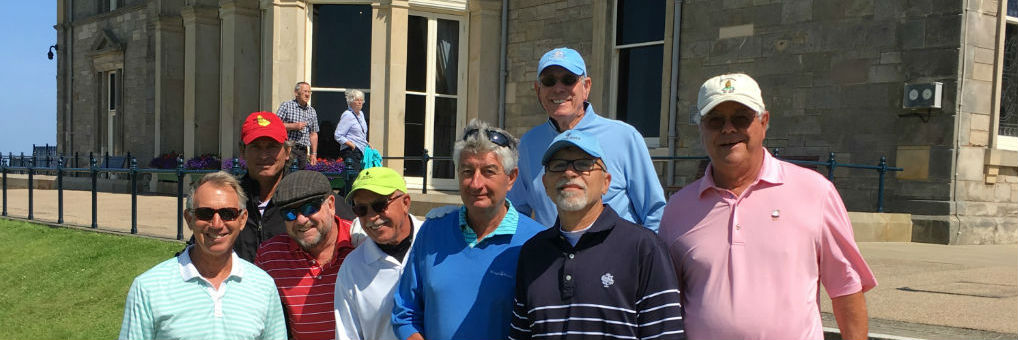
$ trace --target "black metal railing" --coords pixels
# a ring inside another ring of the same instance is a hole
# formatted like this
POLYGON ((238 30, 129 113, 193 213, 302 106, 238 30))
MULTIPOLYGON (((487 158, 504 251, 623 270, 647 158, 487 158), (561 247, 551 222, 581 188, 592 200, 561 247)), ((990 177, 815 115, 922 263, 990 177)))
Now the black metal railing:
MULTIPOLYGON (((34 175, 44 173, 51 173, 56 175, 58 198, 58 224, 64 224, 63 180, 67 175, 86 174, 90 177, 91 203, 91 219, 90 228, 97 229, 98 179, 104 174, 127 173, 130 183, 131 205, 131 234, 138 234, 137 212, 138 178, 140 174, 176 174, 176 239, 183 240, 184 177, 193 174, 203 174, 215 172, 219 170, 205 170, 185 169, 183 157, 177 156, 175 169, 139 169, 135 158, 128 154, 125 159, 126 166, 110 167, 110 160, 121 156, 104 155, 104 161, 101 166, 93 153, 89 154, 88 167, 79 167, 76 159, 73 166, 66 167, 66 157, 60 156, 55 160, 24 156, 16 157, 9 153, 6 157, 0 154, 0 172, 2 172, 2 216, 8 216, 7 205, 8 173, 27 173, 28 209, 27 219, 34 220, 34 175)), ((786 159, 778 157, 780 150, 774 149, 772 154, 780 159, 800 165, 823 166, 827 168, 827 178, 833 182, 836 168, 843 168, 873 170, 879 173, 876 208, 877 212, 883 212, 885 180, 887 172, 904 171, 899 167, 887 166, 886 157, 882 155, 877 165, 850 164, 837 162, 835 154, 830 152, 827 162, 786 159)), ((425 149, 420 156, 382 156, 383 160, 405 160, 420 161, 421 173, 423 178, 422 193, 427 194, 428 163, 432 161, 452 161, 451 157, 433 156, 425 149)), ((341 195, 345 195, 357 174, 360 166, 347 164, 343 172, 321 172, 329 178, 343 178, 345 187, 339 191, 341 195)), ((710 160, 705 156, 656 156, 650 158, 654 161, 698 160, 710 160)), ((232 167, 228 170, 235 176, 240 177, 246 173, 246 169, 240 167, 238 158, 233 158, 232 167)), ((297 171, 297 164, 295 160, 290 166, 291 171, 297 171)))

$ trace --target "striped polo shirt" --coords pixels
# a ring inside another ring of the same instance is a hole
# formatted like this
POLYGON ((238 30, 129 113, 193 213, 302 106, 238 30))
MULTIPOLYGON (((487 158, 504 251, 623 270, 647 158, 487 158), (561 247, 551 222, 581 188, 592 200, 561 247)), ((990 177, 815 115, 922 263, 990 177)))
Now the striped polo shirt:
POLYGON ((201 276, 188 255, 193 246, 187 248, 177 257, 164 261, 135 278, 127 297, 119 339, 284 339, 287 335, 278 294, 272 279, 262 270, 232 254, 232 267, 229 275, 216 290, 210 282, 201 276))
POLYGON ((337 239, 332 260, 324 266, 320 265, 315 258, 305 251, 287 234, 280 234, 262 243, 258 251, 255 264, 264 270, 274 279, 285 308, 289 328, 294 339, 334 339, 336 324, 333 310, 335 285, 338 270, 348 253, 354 249, 350 236, 351 221, 344 220, 336 216, 337 239))
POLYGON ((577 339, 603 338, 608 339, 673 339, 684 338, 684 327, 681 312, 679 286, 666 247, 653 231, 622 219, 609 205, 604 205, 604 211, 573 247, 563 234, 557 221, 554 227, 540 232, 522 246, 516 276, 516 295, 509 339, 518 340, 536 338, 577 339))

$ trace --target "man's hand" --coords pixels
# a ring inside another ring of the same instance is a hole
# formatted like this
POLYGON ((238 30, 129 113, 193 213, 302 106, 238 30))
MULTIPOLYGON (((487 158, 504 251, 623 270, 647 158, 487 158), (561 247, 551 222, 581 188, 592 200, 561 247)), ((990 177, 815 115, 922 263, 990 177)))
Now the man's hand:
POLYGON ((419 333, 415 333, 410 336, 407 340, 425 340, 423 336, 419 333))
POLYGON ((287 130, 295 131, 293 130, 301 130, 305 128, 307 124, 306 122, 294 122, 292 123, 283 123, 287 130))
POLYGON ((310 165, 314 165, 317 163, 317 159, 315 154, 313 154, 308 157, 308 161, 310 165))
POLYGON ((860 291, 856 293, 838 297, 832 299, 833 312, 841 333, 841 338, 846 340, 863 339, 868 339, 868 320, 866 303, 864 293, 860 291))

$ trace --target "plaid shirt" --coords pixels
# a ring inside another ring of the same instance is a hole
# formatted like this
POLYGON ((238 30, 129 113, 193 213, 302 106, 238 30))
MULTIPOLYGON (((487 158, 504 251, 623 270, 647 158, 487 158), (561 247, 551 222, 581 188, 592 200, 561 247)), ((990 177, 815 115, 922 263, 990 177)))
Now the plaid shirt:
POLYGON ((302 107, 297 103, 296 99, 281 103, 276 113, 284 123, 305 122, 308 124, 302 130, 287 130, 288 140, 292 140, 299 146, 310 148, 310 139, 309 137, 311 132, 315 133, 319 132, 318 118, 315 109, 309 105, 302 107))

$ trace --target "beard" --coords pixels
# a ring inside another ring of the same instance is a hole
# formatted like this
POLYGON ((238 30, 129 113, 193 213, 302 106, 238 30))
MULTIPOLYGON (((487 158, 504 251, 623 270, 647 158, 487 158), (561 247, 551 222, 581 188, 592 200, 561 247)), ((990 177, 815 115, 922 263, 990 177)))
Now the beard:
POLYGON ((304 251, 308 252, 321 244, 325 241, 325 236, 331 231, 332 227, 332 223, 325 223, 318 226, 312 226, 318 231, 316 236, 310 240, 306 240, 291 233, 290 235, 298 244, 304 251))
POLYGON ((587 206, 589 202, 587 195, 587 188, 585 184, 578 180, 572 181, 566 178, 561 178, 556 184, 556 194, 553 200, 557 207, 564 211, 573 212, 581 210, 587 206), (574 185, 580 187, 581 191, 579 192, 571 191, 565 192, 562 190, 565 185, 574 185))

